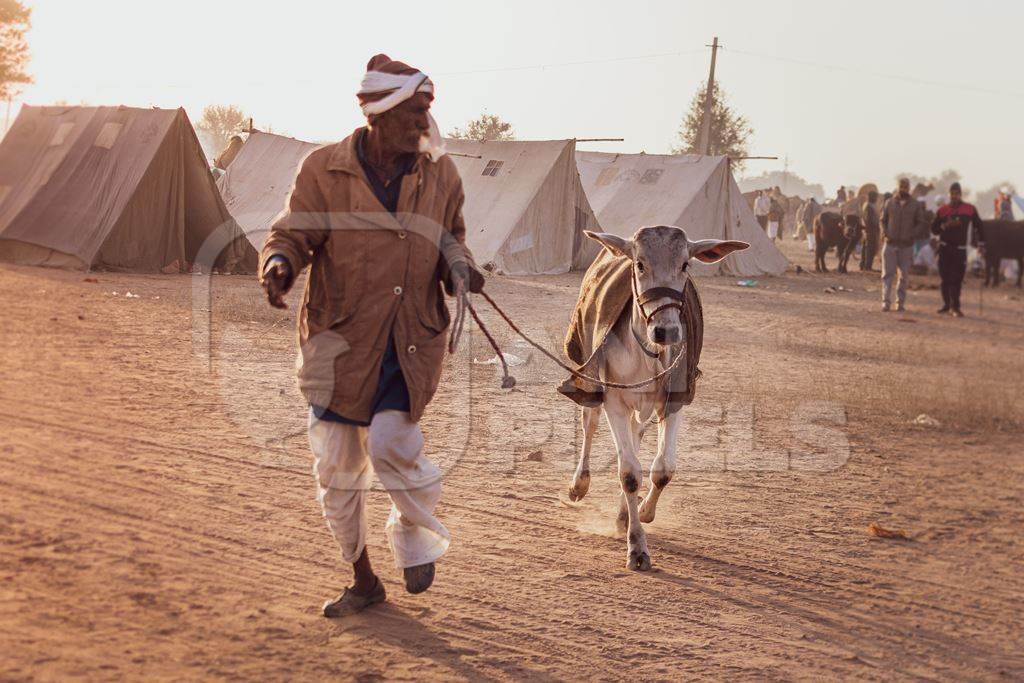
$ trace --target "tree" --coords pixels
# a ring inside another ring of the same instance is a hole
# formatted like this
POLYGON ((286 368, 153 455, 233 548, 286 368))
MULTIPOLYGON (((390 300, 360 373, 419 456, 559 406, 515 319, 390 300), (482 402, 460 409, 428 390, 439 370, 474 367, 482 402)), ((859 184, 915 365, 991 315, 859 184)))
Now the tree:
MULTIPOLYGON (((742 157, 747 155, 748 141, 754 132, 746 118, 731 109, 716 80, 713 87, 712 98, 710 141, 710 154, 717 156, 742 157)), ((678 131, 678 139, 680 144, 672 149, 673 154, 701 154, 699 143, 704 114, 707 85, 703 83, 693 98, 689 110, 678 131)), ((733 163, 735 168, 741 169, 746 165, 741 159, 733 163)))
POLYGON ((203 109, 201 120, 195 125, 208 149, 214 153, 219 152, 227 145, 232 135, 238 134, 244 130, 249 117, 238 107, 234 105, 210 105, 203 109))
POLYGON ((7 100, 19 94, 22 86, 33 81, 26 70, 29 59, 28 46, 24 36, 30 26, 31 10, 17 0, 0 0, 0 99, 7 100))
POLYGON ((455 128, 449 134, 450 138, 481 141, 507 141, 515 139, 512 124, 502 121, 497 115, 483 114, 478 118, 469 122, 465 128, 455 128))

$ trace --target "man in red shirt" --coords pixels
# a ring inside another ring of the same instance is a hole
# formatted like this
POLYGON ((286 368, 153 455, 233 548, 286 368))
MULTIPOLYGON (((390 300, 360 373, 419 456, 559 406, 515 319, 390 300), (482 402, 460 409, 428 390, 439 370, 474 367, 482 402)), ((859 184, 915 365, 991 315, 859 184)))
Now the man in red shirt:
POLYGON ((939 237, 938 262, 944 306, 937 312, 941 314, 950 313, 956 317, 963 317, 960 301, 962 284, 966 271, 968 243, 976 245, 980 248, 984 247, 983 225, 977 210, 973 205, 962 201, 962 191, 959 183, 954 182, 949 189, 950 202, 940 207, 937 212, 930 231, 939 237))

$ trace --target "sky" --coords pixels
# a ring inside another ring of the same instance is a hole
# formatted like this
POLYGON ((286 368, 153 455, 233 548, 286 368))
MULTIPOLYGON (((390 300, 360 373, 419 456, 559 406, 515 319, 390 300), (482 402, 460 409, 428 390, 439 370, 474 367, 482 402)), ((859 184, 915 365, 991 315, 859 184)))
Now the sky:
POLYGON ((707 76, 712 36, 722 43, 715 74, 731 105, 755 128, 749 152, 780 159, 748 162, 747 176, 784 167, 827 188, 873 182, 888 188, 901 171, 930 176, 952 166, 963 174, 965 187, 981 190, 1006 180, 1024 188, 1024 147, 1019 140, 1024 111, 1022 72, 1024 3, 1012 0, 874 2, 732 1, 467 1, 326 3, 303 0, 280 2, 108 0, 27 0, 33 11, 30 70, 35 80, 20 99, 32 105, 56 102, 185 108, 194 122, 207 104, 236 104, 254 117, 256 127, 312 141, 339 140, 363 122, 354 95, 368 59, 380 51, 429 73, 436 85, 435 116, 444 132, 487 111, 513 123, 518 139, 623 137, 624 143, 580 144, 580 148, 667 154, 694 93, 707 76))

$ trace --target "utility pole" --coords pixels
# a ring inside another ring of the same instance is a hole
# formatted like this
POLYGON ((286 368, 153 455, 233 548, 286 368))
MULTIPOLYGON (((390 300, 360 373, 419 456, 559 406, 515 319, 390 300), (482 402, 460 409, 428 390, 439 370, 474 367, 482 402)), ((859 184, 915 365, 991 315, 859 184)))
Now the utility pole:
POLYGON ((712 45, 705 45, 712 48, 712 52, 710 66, 710 70, 705 97, 704 110, 700 138, 699 152, 705 156, 710 155, 711 139, 711 121, 713 97, 716 61, 717 51, 720 47, 717 36, 715 36, 712 45))
POLYGON ((788 191, 788 169, 789 163, 788 152, 784 158, 783 185, 782 190, 784 193, 788 191))

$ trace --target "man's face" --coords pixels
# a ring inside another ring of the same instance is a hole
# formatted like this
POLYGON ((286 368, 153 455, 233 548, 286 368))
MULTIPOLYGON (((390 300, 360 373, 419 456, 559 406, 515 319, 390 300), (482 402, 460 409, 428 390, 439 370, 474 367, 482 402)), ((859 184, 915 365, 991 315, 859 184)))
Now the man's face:
POLYGON ((899 192, 904 195, 909 194, 910 190, 910 186, 909 181, 901 181, 898 186, 899 192))
POLYGON ((373 118, 370 127, 378 129, 385 144, 399 152, 415 153, 420 151, 420 140, 429 133, 429 114, 432 98, 429 93, 416 93, 414 96, 391 109, 373 118))
POLYGON ((960 189, 950 190, 950 202, 956 204, 962 202, 962 193, 960 189))

